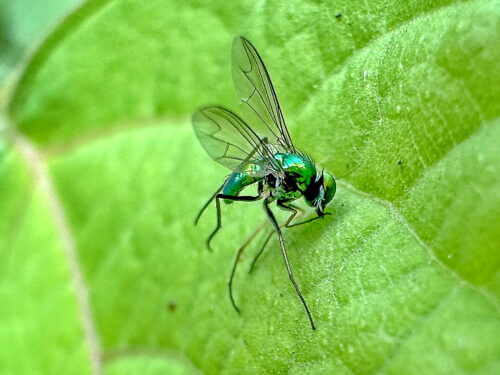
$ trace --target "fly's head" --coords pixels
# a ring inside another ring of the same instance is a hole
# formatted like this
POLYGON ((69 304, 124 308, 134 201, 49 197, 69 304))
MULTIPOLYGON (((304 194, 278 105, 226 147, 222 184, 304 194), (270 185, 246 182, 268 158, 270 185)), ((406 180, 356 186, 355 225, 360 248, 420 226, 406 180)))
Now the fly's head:
POLYGON ((318 216, 323 216, 325 215, 324 211, 329 202, 333 199, 336 191, 336 183, 334 177, 330 173, 322 171, 321 173, 317 174, 315 179, 310 184, 304 193, 304 198, 307 204, 311 206, 316 208, 318 216))

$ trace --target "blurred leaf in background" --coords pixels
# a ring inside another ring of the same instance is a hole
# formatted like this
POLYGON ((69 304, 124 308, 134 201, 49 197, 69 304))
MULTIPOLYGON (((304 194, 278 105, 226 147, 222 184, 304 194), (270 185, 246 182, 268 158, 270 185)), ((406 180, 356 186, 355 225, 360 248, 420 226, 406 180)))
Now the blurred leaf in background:
POLYGON ((23 60, 26 56, 43 38, 50 28, 53 28, 60 19, 82 0, 45 0, 41 1, 25 0, 0 0, 0 81, 4 78, 7 73, 23 60))
MULTIPOLYGON (((348 1, 333 3, 294 1, 255 1, 99 0, 86 2, 62 21, 33 54, 21 73, 2 114, 3 129, 0 151, 0 372, 7 374, 134 374, 211 374, 496 374, 500 372, 499 265, 500 177, 500 83, 500 4, 497 0, 451 1, 348 1), (224 230, 214 243, 215 253, 205 252, 204 241, 214 224, 214 212, 196 228, 192 224, 197 211, 228 172, 211 161, 196 140, 189 121, 192 111, 207 103, 236 107, 230 72, 230 49, 233 38, 243 34, 257 46, 271 73, 295 143, 341 179, 328 219, 286 232, 292 265, 319 327, 313 333, 288 280, 276 242, 272 242, 252 275, 245 270, 259 244, 260 236, 240 266, 234 289, 243 314, 235 314, 226 297, 226 281, 236 249, 264 218, 259 203, 224 206, 224 230)), ((28 51, 33 36, 70 8, 54 7, 53 16, 30 21, 30 12, 2 4, 13 15, 1 42, 13 51, 28 51)), ((23 52, 5 52, 9 67, 18 63, 23 52)))

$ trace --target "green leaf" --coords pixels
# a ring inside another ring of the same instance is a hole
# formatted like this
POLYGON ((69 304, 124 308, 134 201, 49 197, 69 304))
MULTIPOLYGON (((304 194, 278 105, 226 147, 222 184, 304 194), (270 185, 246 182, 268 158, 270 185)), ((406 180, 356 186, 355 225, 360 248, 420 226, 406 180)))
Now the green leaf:
POLYGON ((18 0, 14 1, 0 0, 0 80, 21 60, 25 59, 27 54, 33 50, 35 45, 40 43, 42 38, 55 23, 76 4, 80 2, 79 0, 45 0, 42 2, 34 2, 30 0, 18 0))
POLYGON ((112 361, 106 368, 105 375, 132 375, 140 373, 146 375, 162 375, 166 374, 173 375, 182 375, 201 374, 189 362, 173 353, 160 351, 155 351, 148 353, 132 352, 120 353, 120 356, 112 361))
MULTIPOLYGON (((25 176, 2 178, 2 190, 14 208, 5 209, 1 253, 6 255, 18 210, 26 208, 19 188, 36 189, 28 170, 39 170, 48 182, 33 211, 37 218, 25 233, 48 233, 36 248, 36 235, 26 235, 9 273, 32 281, 25 290, 14 281, 1 301, 4 306, 18 293, 39 310, 51 305, 40 297, 65 290, 67 301, 55 308, 66 313, 59 324, 47 324, 40 314, 27 314, 33 321, 19 323, 20 330, 12 330, 15 342, 22 343, 46 329, 53 341, 31 353, 32 363, 24 372, 60 373, 60 363, 53 353, 76 353, 73 367, 84 373, 101 368, 108 374, 150 372, 226 374, 420 373, 498 373, 500 369, 499 273, 500 155, 497 144, 500 137, 500 88, 496 65, 500 58, 499 1, 432 2, 351 1, 336 5, 283 1, 198 4, 194 1, 90 1, 68 18, 36 52, 13 93, 8 110, 14 142, 6 155, 25 154, 32 146, 36 158, 5 156, 2 176, 25 176), (224 229, 214 241, 215 253, 208 253, 203 245, 215 222, 215 212, 209 210, 198 227, 192 226, 196 212, 228 173, 205 156, 191 129, 189 115, 199 105, 217 102, 234 108, 230 69, 230 40, 242 34, 254 42, 270 70, 295 142, 314 157, 318 164, 340 177, 338 192, 329 209, 334 215, 284 233, 296 278, 313 313, 318 329, 313 331, 288 279, 275 238, 251 275, 246 271, 265 234, 260 232, 241 263, 235 282, 235 297, 243 313, 239 316, 228 303, 226 281, 237 249, 264 219, 260 203, 223 206, 224 229), (72 265, 64 234, 75 244, 78 257, 72 265), (35 257, 52 253, 51 264, 43 264, 35 257), (39 284, 44 293, 31 292, 39 284), (37 273, 41 281, 30 280, 37 273)), ((15 310, 4 309, 2 322, 16 322, 15 310)), ((2 349, 0 359, 9 358, 9 370, 19 359, 2 349)))
POLYGON ((2 260, 0 268, 2 277, 0 290, 0 367, 2 374, 66 373, 85 374, 89 373, 88 354, 83 332, 76 295, 78 291, 70 274, 65 255, 66 246, 53 219, 45 185, 28 169, 19 153, 0 147, 0 193, 2 204, 0 212, 0 252, 2 260))

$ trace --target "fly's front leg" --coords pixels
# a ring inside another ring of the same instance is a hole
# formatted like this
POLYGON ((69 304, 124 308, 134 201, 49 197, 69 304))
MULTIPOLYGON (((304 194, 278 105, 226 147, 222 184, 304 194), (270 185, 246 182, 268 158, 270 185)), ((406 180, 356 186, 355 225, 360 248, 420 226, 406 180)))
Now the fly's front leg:
POLYGON ((287 220, 283 227, 289 228, 290 227, 295 225, 290 225, 290 224, 294 219, 300 211, 300 216, 301 216, 306 212, 301 208, 296 206, 290 203, 288 205, 287 203, 282 201, 278 201, 276 205, 284 210, 290 211, 292 212, 290 216, 287 220))
POLYGON ((299 210, 301 216, 305 213, 303 209, 292 204, 286 204, 288 203, 278 201, 277 204, 279 207, 285 210, 292 211, 292 213, 283 227, 290 228, 298 226, 309 223, 323 217, 327 215, 331 215, 331 213, 324 213, 315 217, 298 223, 292 224, 291 223, 292 221, 296 216, 299 210))
POLYGON ((315 329, 314 319, 313 321, 312 315, 302 294, 294 278, 287 254, 285 244, 280 227, 273 213, 269 207, 268 197, 264 201, 264 208, 269 219, 274 227, 279 239, 280 246, 287 270, 289 278, 293 285, 296 292, 304 307, 310 322, 311 327, 314 331, 315 329))
POLYGON ((329 213, 324 213, 323 215, 319 215, 315 217, 298 223, 292 224, 291 223, 296 217, 299 211, 301 216, 306 212, 302 209, 292 204, 287 204, 283 202, 278 201, 277 204, 279 207, 285 210, 292 211, 292 213, 284 225, 285 228, 290 228, 298 226, 309 223, 323 217, 327 215, 332 215, 329 213))
POLYGON ((285 227, 289 228, 298 226, 309 223, 318 219, 322 218, 327 215, 331 215, 331 213, 324 213, 323 215, 319 215, 313 218, 306 220, 305 221, 294 224, 288 225, 285 227))

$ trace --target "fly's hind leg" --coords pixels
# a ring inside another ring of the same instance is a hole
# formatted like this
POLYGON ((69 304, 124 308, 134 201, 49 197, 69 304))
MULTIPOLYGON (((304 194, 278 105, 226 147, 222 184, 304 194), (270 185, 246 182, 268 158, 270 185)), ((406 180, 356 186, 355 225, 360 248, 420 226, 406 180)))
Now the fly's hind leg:
POLYGON ((236 257, 234 261, 230 276, 228 283, 229 297, 232 305, 237 312, 240 313, 240 310, 236 304, 233 295, 232 285, 236 270, 239 262, 244 251, 265 226, 268 223, 264 221, 247 239, 243 244, 238 250, 236 257))
POLYGON ((216 197, 223 188, 225 183, 224 183, 217 189, 215 193, 211 196, 200 210, 196 216, 194 224, 197 225, 201 217, 206 209, 210 204, 216 197))
POLYGON ((212 240, 217 233, 222 227, 221 218, 221 214, 220 201, 221 199, 233 201, 244 201, 249 202, 259 200, 263 198, 263 193, 259 192, 258 196, 236 196, 224 194, 219 193, 215 195, 216 208, 217 218, 217 223, 216 227, 212 232, 207 239, 206 243, 208 250, 212 251, 211 244, 210 246, 212 240))

